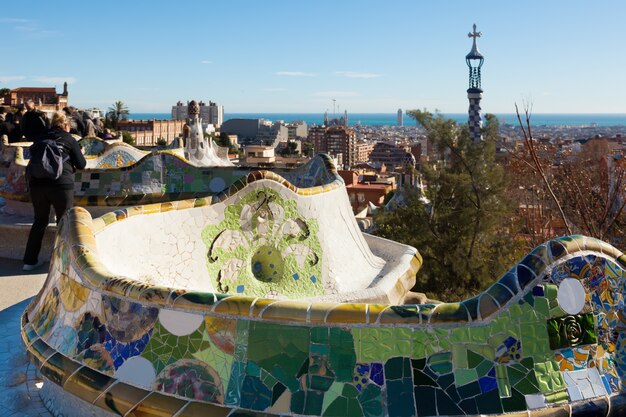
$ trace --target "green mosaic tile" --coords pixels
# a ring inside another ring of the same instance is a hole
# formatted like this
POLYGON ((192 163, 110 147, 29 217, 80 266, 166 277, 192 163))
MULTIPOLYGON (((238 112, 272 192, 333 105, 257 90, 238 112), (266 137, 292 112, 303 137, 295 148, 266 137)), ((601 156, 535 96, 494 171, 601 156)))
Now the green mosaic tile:
POLYGON ((471 368, 476 368, 484 359, 485 358, 481 355, 476 353, 471 350, 467 350, 467 358, 468 366, 471 368))
POLYGON ((354 348, 354 340, 352 334, 347 330, 339 328, 331 328, 329 337, 330 347, 330 359, 329 363, 335 373, 337 382, 352 382, 353 370, 356 363, 356 356, 354 348))
POLYGON ((478 381, 478 375, 475 369, 454 369, 455 384, 458 386, 462 386, 474 381, 478 381))
POLYGON ((508 374, 508 367, 501 365, 496 365, 496 378, 498 386, 499 393, 501 398, 506 397, 510 397, 512 393, 511 392, 511 385, 509 381, 508 374))
POLYGON ((335 381, 334 377, 328 376, 315 375, 311 375, 309 385, 311 389, 319 391, 327 391, 332 385, 335 381))
POLYGON ((502 397, 501 400, 504 412, 512 412, 526 410, 527 408, 527 404, 524 395, 517 390, 513 388, 511 390, 511 395, 508 397, 502 397))
POLYGON ((176 336, 170 333, 157 321, 154 326, 152 335, 141 356, 153 363, 157 374, 161 372, 165 366, 175 362, 180 359, 192 359, 196 353, 210 348, 210 343, 205 338, 203 334, 205 327, 204 323, 192 334, 185 336, 176 336))
POLYGON ((298 391, 293 393, 291 397, 290 408, 291 411, 296 414, 303 414, 305 405, 306 394, 305 391, 298 391))
POLYGON ((308 415, 318 415, 322 414, 322 409, 324 393, 312 390, 307 390, 305 397, 305 403, 304 407, 303 414, 308 415))
POLYGON ((470 327, 469 330, 470 338, 470 342, 477 343, 481 344, 479 343, 485 342, 483 341, 487 339, 490 329, 486 326, 483 326, 479 327, 470 327))
POLYGON ((494 367, 494 362, 493 362, 489 360, 483 360, 477 368, 476 366, 476 371, 479 377, 479 378, 487 375, 492 368, 494 367))
POLYGON ((282 382, 286 384, 288 380, 283 380, 276 375, 276 368, 283 368, 285 378, 295 378, 304 361, 308 362, 309 350, 309 329, 305 327, 281 325, 263 322, 250 322, 247 356, 249 361, 255 362, 261 367, 269 371, 282 382))
POLYGON ((535 297, 535 301, 534 306, 536 313, 542 317, 545 318, 549 317, 550 311, 549 302, 546 298, 542 297, 535 297))
POLYGON ((360 403, 365 417, 380 417, 384 416, 384 412, 385 410, 383 401, 382 389, 374 384, 368 384, 358 396, 358 400, 360 403))
POLYGON ((469 326, 460 326, 456 327, 450 331, 449 338, 450 343, 454 346, 456 344, 469 342, 470 338, 469 333, 469 326))
POLYGON ((467 358, 466 349, 465 345, 458 343, 452 345, 452 359, 453 365, 455 369, 464 368, 468 368, 468 363, 467 358))
POLYGON ((551 301, 553 300, 557 300, 558 292, 558 288, 556 285, 550 284, 546 284, 544 287, 544 294, 545 298, 551 301))
MULTIPOLYGON (((311 339, 311 343, 323 344, 327 344, 329 339, 329 328, 325 327, 313 327, 310 329, 311 339)), ((355 331, 358 329, 354 329, 355 331)))
POLYGON ((433 355, 428 359, 428 364, 432 370, 440 374, 446 374, 452 372, 452 367, 451 356, 452 356, 450 352, 445 352, 433 355))

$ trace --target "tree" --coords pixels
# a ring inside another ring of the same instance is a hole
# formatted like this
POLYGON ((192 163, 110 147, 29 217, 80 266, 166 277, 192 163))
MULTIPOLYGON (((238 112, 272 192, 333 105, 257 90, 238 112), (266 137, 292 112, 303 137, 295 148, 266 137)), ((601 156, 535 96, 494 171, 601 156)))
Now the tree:
POLYGON ((128 132, 126 131, 122 131, 122 138, 123 142, 128 144, 132 146, 135 146, 135 140, 133 136, 128 132))
POLYGON ((288 141, 290 142, 287 142, 286 146, 281 149, 280 148, 279 154, 284 157, 288 156, 295 155, 298 153, 297 148, 298 147, 297 143, 293 141, 288 141))
POLYGON ((427 186, 424 196, 404 190, 408 197, 405 205, 390 211, 382 210, 377 213, 375 221, 377 235, 405 243, 417 248, 425 261, 418 275, 415 289, 433 298, 449 300, 470 296, 484 289, 493 282, 522 256, 519 246, 507 235, 506 230, 511 218, 512 208, 505 196, 506 181, 503 169, 495 163, 495 145, 498 129, 498 122, 496 116, 488 116, 482 143, 472 143, 467 126, 458 126, 454 121, 433 115, 427 111, 411 110, 406 113, 425 128, 429 140, 433 143, 437 156, 435 163, 422 165, 422 176, 427 186))
POLYGON ((542 219, 542 223, 551 222, 557 214, 568 234, 579 233, 600 239, 609 241, 615 245, 621 245, 626 234, 626 219, 624 214, 626 203, 626 169, 621 158, 614 158, 608 141, 599 137, 590 138, 578 153, 568 153, 554 145, 540 144, 533 138, 528 105, 524 110, 524 122, 516 105, 517 116, 524 138, 524 150, 512 153, 513 157, 528 168, 524 180, 528 188, 536 191, 537 205, 542 207, 546 217, 542 219))
POLYGON ((109 107, 107 114, 107 119, 110 120, 112 127, 117 130, 118 126, 120 120, 127 120, 129 114, 129 110, 127 106, 121 101, 116 101, 113 106, 109 107))
POLYGON ((312 158, 314 156, 315 152, 314 145, 310 142, 302 142, 302 153, 304 156, 312 158))

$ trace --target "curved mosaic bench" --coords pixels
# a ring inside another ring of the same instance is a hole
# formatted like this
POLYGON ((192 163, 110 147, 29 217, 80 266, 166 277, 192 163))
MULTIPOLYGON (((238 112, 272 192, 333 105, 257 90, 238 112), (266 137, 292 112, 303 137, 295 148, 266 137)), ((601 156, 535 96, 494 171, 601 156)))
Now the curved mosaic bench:
MULTIPOLYGON (((271 257, 257 258, 255 248, 272 244, 284 255, 286 246, 268 230, 282 231, 290 243, 339 251, 331 237, 343 231, 317 236, 315 222, 334 215, 343 204, 340 183, 301 189, 272 173, 258 172, 221 194, 210 197, 119 210, 93 220, 87 211, 75 207, 60 224, 53 258, 45 285, 22 317, 22 339, 45 380, 43 394, 51 407, 67 416, 76 415, 178 416, 225 415, 420 416, 455 415, 566 416, 625 415, 626 403, 623 388, 626 359, 624 304, 626 256, 604 242, 582 236, 559 238, 539 246, 479 296, 457 303, 407 305, 373 302, 333 302, 309 288, 305 294, 272 291, 266 296, 222 292, 251 282, 251 278, 234 274, 222 281, 233 269, 212 267, 237 258, 239 247, 244 245, 250 264, 248 273, 254 275, 256 262, 261 263, 259 281, 271 282, 271 257), (159 235, 154 242, 165 242, 154 254, 169 261, 149 268, 140 265, 148 254, 130 252, 122 247, 146 231, 142 218, 162 223, 162 231, 200 227, 205 246, 199 249, 191 242, 159 235), (197 282, 185 278, 196 272, 184 261, 198 250, 212 274, 197 282), (253 233, 231 247, 237 233, 217 243, 227 229, 253 233), (327 210, 316 217, 312 201, 334 196, 322 205, 327 210), (171 272, 165 264, 187 266, 168 282, 171 272), (211 209, 223 204, 223 216, 210 217, 211 209), (203 285, 216 287, 217 291, 208 292, 197 289, 203 285), (105 253, 116 243, 122 246, 119 252, 105 253), (125 252, 132 262, 119 263, 125 252), (289 200, 303 204, 294 211, 289 200), (315 239, 327 241, 316 246, 315 239), (247 215, 251 208, 258 216, 247 215)), ((408 285, 420 264, 419 254, 407 247, 386 242, 387 254, 378 254, 397 267, 388 273, 399 276, 398 282, 408 285)), ((279 283, 309 280, 314 257, 304 250, 287 252, 303 256, 303 274, 296 280, 286 258, 279 283)), ((350 269, 359 271, 361 261, 343 259, 350 269)), ((375 265, 377 260, 363 252, 360 258, 375 265)), ((369 247, 375 238, 365 238, 369 247)))
MULTIPOLYGON (((113 169, 100 168, 78 171, 75 175, 75 205, 86 207, 112 207, 154 203, 208 196, 223 191, 237 181, 247 176, 250 172, 250 168, 224 167, 198 167, 191 164, 181 156, 177 150, 164 150, 151 153, 131 165, 113 169)), ((27 160, 24 156, 24 147, 16 146, 9 146, 9 151, 14 155, 0 163, 0 197, 4 197, 8 202, 29 202, 28 186, 25 175, 27 160)), ((294 184, 310 184, 336 181, 339 177, 331 160, 326 155, 319 155, 304 166, 291 170, 274 170, 294 184)), ((109 151, 114 158, 116 145, 104 151, 106 156, 109 151)))
MULTIPOLYGON (((87 164, 86 169, 113 169, 131 166, 143 158, 150 154, 150 152, 140 150, 126 143, 120 141, 112 142, 105 141, 96 137, 86 137, 79 140, 79 144, 83 147, 87 164)), ((178 152, 179 156, 183 156, 181 152, 178 152)))

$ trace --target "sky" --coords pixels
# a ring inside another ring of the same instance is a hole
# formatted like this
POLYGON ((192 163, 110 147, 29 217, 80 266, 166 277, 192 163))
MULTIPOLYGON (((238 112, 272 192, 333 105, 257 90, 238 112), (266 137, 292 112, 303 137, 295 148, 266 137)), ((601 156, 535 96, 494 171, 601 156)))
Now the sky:
POLYGON ((56 87, 59 93, 67 80, 71 106, 109 108, 115 101, 123 101, 132 112, 169 112, 176 101, 209 100, 224 106, 226 113, 321 113, 328 111, 359 113, 394 113, 398 108, 438 110, 446 114, 467 112, 468 69, 464 58, 471 48, 471 40, 467 35, 475 22, 482 35, 477 44, 485 59, 482 69, 483 111, 495 113, 513 113, 516 105, 530 104, 534 113, 626 113, 626 1, 605 0, 600 2, 569 0, 509 2, 502 1, 334 0, 245 0, 211 1, 111 0, 103 2, 31 0, 3 2, 0 17, 0 38, 4 40, 0 62, 0 88, 35 87, 56 87))

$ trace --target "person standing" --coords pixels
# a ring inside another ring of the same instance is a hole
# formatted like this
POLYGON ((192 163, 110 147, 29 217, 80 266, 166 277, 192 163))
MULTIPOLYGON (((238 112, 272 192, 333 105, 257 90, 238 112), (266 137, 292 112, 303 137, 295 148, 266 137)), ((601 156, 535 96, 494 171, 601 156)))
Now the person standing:
POLYGON ((45 113, 37 109, 33 100, 29 99, 26 103, 26 113, 23 115, 21 125, 23 134, 27 141, 32 142, 36 141, 49 127, 48 124, 48 120, 45 113))
POLYGON ((64 158, 62 173, 58 179, 29 177, 28 181, 34 212, 34 221, 28 239, 23 259, 23 270, 30 271, 35 269, 43 264, 38 258, 46 228, 48 224, 51 205, 54 209, 57 223, 59 221, 67 209, 73 206, 74 172, 78 169, 85 169, 86 161, 78 143, 69 132, 70 124, 66 115, 62 110, 54 113, 51 122, 51 128, 36 140, 43 140, 50 139, 55 140, 62 151, 64 158))

